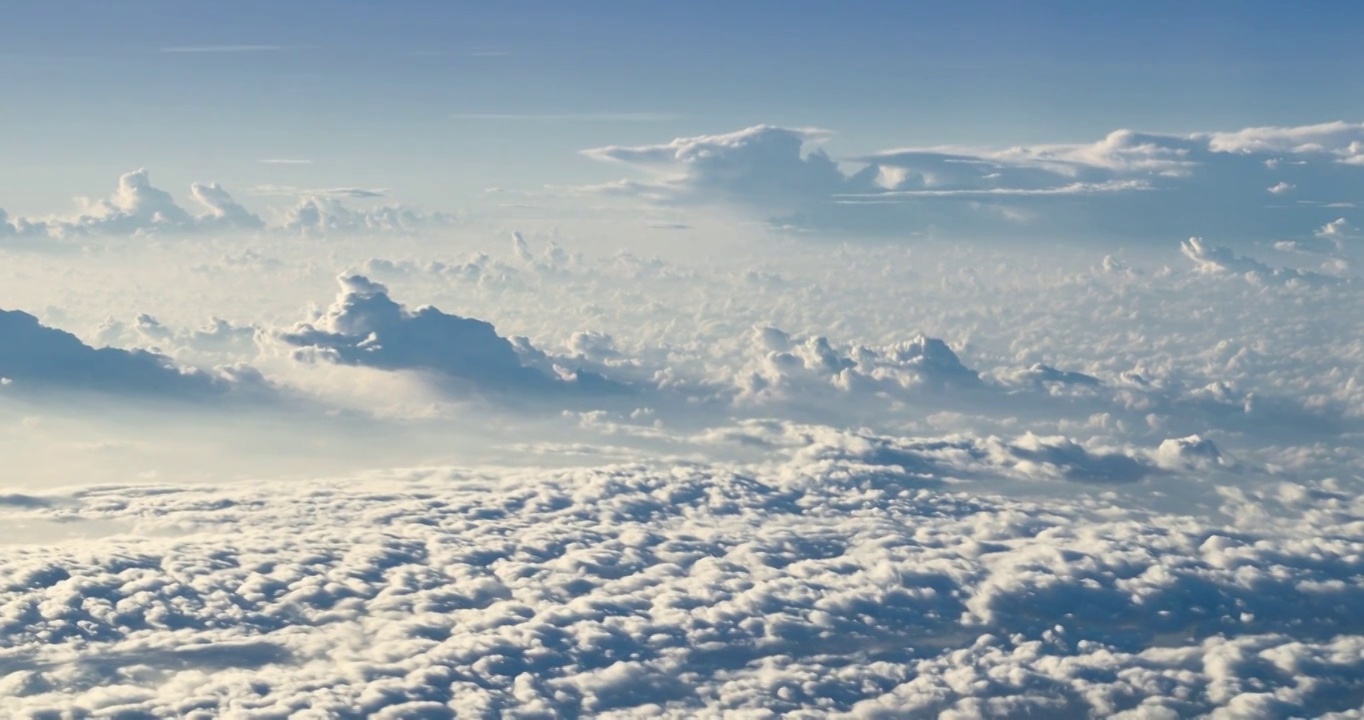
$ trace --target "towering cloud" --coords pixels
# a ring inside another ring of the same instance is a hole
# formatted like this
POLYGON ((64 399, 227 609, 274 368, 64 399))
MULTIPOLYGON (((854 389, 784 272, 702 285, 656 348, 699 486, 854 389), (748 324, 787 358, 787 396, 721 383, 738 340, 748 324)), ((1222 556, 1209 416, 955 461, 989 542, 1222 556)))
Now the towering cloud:
POLYGON ((303 324, 282 336, 286 342, 304 349, 304 356, 389 370, 423 370, 482 389, 503 390, 544 390, 576 378, 571 372, 551 375, 529 365, 545 356, 523 340, 519 347, 497 333, 492 323, 446 313, 428 305, 412 310, 391 300, 386 287, 357 274, 337 278, 342 290, 335 301, 317 321, 303 324))
POLYGON ((116 191, 108 198, 87 204, 79 216, 70 220, 51 223, 58 232, 82 231, 105 234, 133 234, 163 231, 180 232, 207 230, 251 230, 263 228, 264 222, 239 204, 218 184, 196 184, 191 187, 191 196, 209 211, 204 215, 194 215, 177 204, 169 193, 152 185, 149 173, 145 168, 121 175, 116 191))

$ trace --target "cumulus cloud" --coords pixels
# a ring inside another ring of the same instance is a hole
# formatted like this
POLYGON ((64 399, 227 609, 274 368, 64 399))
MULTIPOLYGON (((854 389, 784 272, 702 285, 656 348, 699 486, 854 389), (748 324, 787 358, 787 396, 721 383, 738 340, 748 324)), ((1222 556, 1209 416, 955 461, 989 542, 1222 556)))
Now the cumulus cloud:
POLYGON ((27 238, 46 237, 48 233, 48 226, 46 222, 29 220, 21 218, 11 220, 7 212, 0 208, 0 240, 19 238, 27 238))
POLYGON ((514 342, 497 334, 493 325, 485 321, 448 314, 430 306, 410 310, 391 299, 385 286, 357 274, 338 278, 341 290, 335 302, 317 319, 280 335, 285 342, 304 349, 302 357, 394 370, 431 371, 449 379, 467 383, 478 389, 541 391, 573 384, 607 387, 607 383, 599 377, 554 365, 549 357, 521 337, 514 342))
MULTIPOLYGON (((396 205, 385 205, 374 207, 351 207, 333 195, 305 197, 286 213, 282 229, 293 232, 319 233, 402 232, 457 223, 458 217, 445 213, 428 213, 416 208, 396 205)), ((371 191, 348 189, 340 195, 348 197, 376 197, 371 191)))
POLYGON ((166 357, 145 351, 90 347, 68 332, 42 325, 35 317, 21 311, 0 310, 0 375, 9 381, 9 386, 21 390, 87 390, 126 395, 152 395, 170 398, 199 398, 227 392, 231 383, 228 377, 177 367, 166 357))
POLYGON ((1332 283, 1339 280, 1318 273, 1287 268, 1275 268, 1248 257, 1237 254, 1228 248, 1209 244, 1200 238, 1195 237, 1181 243, 1181 252, 1194 263, 1196 271, 1203 274, 1238 274, 1256 278, 1285 282, 1295 281, 1309 284, 1332 283))
POLYGON ((964 365, 953 350, 940 339, 918 335, 907 341, 883 347, 875 347, 858 344, 838 349, 824 336, 796 338, 777 328, 760 327, 753 330, 752 347, 757 359, 749 373, 738 377, 744 399, 800 396, 815 387, 857 392, 969 389, 981 387, 979 374, 964 365))
POLYGON ((191 187, 191 196, 208 210, 208 214, 196 216, 179 206, 170 194, 152 185, 148 170, 142 169, 120 176, 117 190, 109 198, 93 202, 87 201, 80 215, 73 220, 52 224, 61 231, 78 231, 115 234, 136 234, 163 231, 226 230, 230 229, 253 230, 263 228, 264 222, 239 204, 217 184, 196 184, 191 187))
POLYGON ((1303 237, 1323 221, 1324 207, 1346 200, 1361 183, 1360 125, 1334 123, 1300 128, 1257 128, 1231 133, 1207 133, 1179 136, 1118 130, 1093 143, 1040 145, 998 149, 932 147, 900 149, 836 160, 821 151, 808 152, 807 145, 828 139, 824 131, 757 126, 734 133, 677 139, 663 145, 609 146, 583 151, 587 157, 635 167, 647 176, 594 187, 595 192, 639 197, 658 204, 717 202, 743 206, 775 222, 817 229, 899 233, 934 230, 968 236, 990 230, 1052 234, 1060 232, 1154 239, 1173 233, 1228 233, 1257 238, 1303 237), (1266 202, 1265 189, 1276 198, 1290 192, 1301 201, 1288 205, 1266 202))
POLYGON ((980 438, 917 440, 840 433, 831 429, 771 424, 740 429, 785 443, 775 463, 634 463, 598 468, 463 471, 443 468, 306 484, 240 483, 230 486, 108 486, 8 500, 5 512, 28 521, 58 518, 119 535, 84 539, 80 545, 0 546, 0 691, 13 713, 174 714, 313 711, 381 717, 496 715, 679 717, 760 714, 1185 717, 1214 713, 1313 716, 1344 707, 1364 669, 1364 630, 1354 612, 1360 600, 1359 498, 1325 487, 1279 497, 1311 512, 1336 505, 1344 513, 1310 516, 1314 525, 1215 524, 1176 514, 1120 511, 1079 498, 1016 499, 989 493, 965 494, 951 467, 971 466, 981 474, 1029 472, 1027 462, 1081 471, 1104 457, 1057 439, 1024 438, 1016 446, 980 438))
MULTIPOLYGON (((295 206, 284 210, 282 221, 272 225, 234 199, 219 183, 195 183, 190 186, 190 198, 205 210, 199 215, 179 205, 170 193, 153 185, 146 168, 121 175, 114 194, 99 200, 80 199, 76 216, 41 219, 12 218, 0 209, 0 239, 63 237, 85 235, 131 235, 276 231, 311 234, 378 232, 403 232, 458 223, 459 217, 450 213, 428 212, 404 205, 352 206, 345 201, 369 201, 385 197, 386 189, 355 187, 309 188, 258 186, 254 195, 279 195, 300 198, 295 206)), ((262 162, 294 164, 293 160, 272 160, 262 162)))
POLYGON ((808 147, 826 140, 831 134, 817 129, 793 129, 762 125, 732 133, 676 139, 667 144, 644 146, 608 146, 583 151, 585 156, 598 160, 641 167, 655 172, 656 177, 650 182, 618 185, 601 189, 617 194, 637 194, 678 203, 734 201, 790 211, 804 202, 823 201, 846 188, 847 180, 830 157, 817 148, 807 152, 808 147))
MULTIPOLYGON (((102 388, 179 382, 170 361, 261 358, 263 371, 356 397, 329 407, 348 429, 318 436, 250 415, 273 438, 229 445, 236 455, 267 458, 251 481, 193 484, 124 441, 155 433, 45 431, 56 450, 25 466, 63 475, 69 455, 101 470, 131 456, 127 474, 71 472, 64 490, 21 477, 1 490, 0 627, 0 706, 19 717, 333 714, 376 717, 821 715, 1174 717, 1249 714, 1318 717, 1349 707, 1361 675, 1361 478, 1360 283, 1310 283, 1259 251, 1195 241, 1089 252, 1034 243, 823 243, 758 235, 707 257, 651 244, 632 220, 593 247, 580 229, 499 228, 441 234, 438 252, 422 238, 333 237, 323 245, 255 234, 190 243, 143 243, 9 263, 4 291, 53 325, 88 328, 115 314, 98 342, 145 349, 104 355, 29 318, 0 345, 20 354, 59 347, 19 363, 0 399, 40 382, 57 388, 94 376, 102 388), (494 390, 476 411, 360 422, 353 415, 388 402, 437 403, 451 386, 494 390), (280 336, 274 329, 333 281, 347 267, 336 302, 280 336), (595 373, 632 384, 617 402, 572 403, 595 373), (506 397, 519 388, 542 398, 531 418, 506 397), (355 478, 324 479, 336 465, 367 468, 355 478), (166 284, 169 266, 239 271, 181 273, 166 284), (460 314, 401 304, 414 297, 460 314), (442 468, 455 455, 474 468, 442 468)), ((1110 182, 1107 172, 1153 172, 1132 195, 1156 196, 1205 167, 1147 137, 1122 137, 1094 150, 1055 148, 1021 161, 1011 187, 1059 187, 1110 182)), ((3 402, 0 451, 10 458, 39 432, 55 404, 3 402)), ((1355 250, 1348 209, 1319 209, 1320 246, 1345 259, 1355 250)), ((866 178, 887 192, 915 192, 909 163, 866 178)), ((233 442, 231 433, 182 423, 206 445, 233 442)), ((1259 177, 1244 186, 1263 202, 1282 203, 1259 177)), ((989 190, 965 173, 955 188, 989 190)))

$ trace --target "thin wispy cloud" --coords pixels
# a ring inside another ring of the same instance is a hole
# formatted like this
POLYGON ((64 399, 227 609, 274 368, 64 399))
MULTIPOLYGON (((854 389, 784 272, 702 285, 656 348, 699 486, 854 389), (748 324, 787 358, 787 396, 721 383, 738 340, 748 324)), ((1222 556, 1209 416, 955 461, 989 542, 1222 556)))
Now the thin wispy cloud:
POLYGON ((193 45, 162 47, 159 51, 163 53, 244 53, 275 52, 283 49, 283 46, 275 45, 251 44, 236 44, 234 45, 193 45))
POLYGON ((456 113, 449 116, 451 120, 464 121, 518 121, 622 123, 639 122, 643 123, 672 121, 684 118, 683 114, 663 112, 595 112, 593 113, 456 113))
POLYGON ((332 187, 334 188, 304 188, 292 186, 270 185, 257 185, 250 190, 251 194, 259 196, 300 196, 323 197, 358 199, 372 199, 385 197, 389 188, 332 187))
POLYGON ((504 57, 512 55, 511 51, 492 49, 485 49, 458 51, 459 50, 429 50, 413 50, 406 54, 411 57, 448 57, 452 56, 473 57, 504 57))

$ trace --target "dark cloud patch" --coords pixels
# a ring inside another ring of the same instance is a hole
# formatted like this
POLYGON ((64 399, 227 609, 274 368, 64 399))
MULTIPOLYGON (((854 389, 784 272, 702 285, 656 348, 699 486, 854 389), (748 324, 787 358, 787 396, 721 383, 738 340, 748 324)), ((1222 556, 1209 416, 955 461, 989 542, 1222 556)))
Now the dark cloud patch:
POLYGON ((35 317, 25 312, 0 310, 0 376, 19 388, 86 390, 129 395, 152 395, 170 398, 197 398, 220 395, 230 389, 230 382, 200 371, 176 367, 164 356, 140 350, 126 350, 115 348, 93 348, 67 332, 40 324, 35 317))

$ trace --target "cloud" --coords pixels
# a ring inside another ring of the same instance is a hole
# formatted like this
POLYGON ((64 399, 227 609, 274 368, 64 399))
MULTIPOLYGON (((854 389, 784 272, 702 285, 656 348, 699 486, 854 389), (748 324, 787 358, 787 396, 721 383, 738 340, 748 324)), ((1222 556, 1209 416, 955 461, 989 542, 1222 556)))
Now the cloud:
POLYGON ((582 151, 591 159, 641 167, 658 173, 659 177, 651 182, 616 186, 620 194, 650 195, 674 203, 729 201, 754 203, 788 209, 805 201, 822 201, 845 189, 847 180, 828 156, 818 149, 806 154, 806 147, 826 140, 831 133, 815 129, 791 129, 763 125, 728 134, 681 138, 664 145, 640 146, 608 146, 582 151))
POLYGON ((735 133, 681 138, 659 145, 601 147, 582 151, 586 157, 630 167, 642 176, 585 188, 588 192, 637 198, 660 205, 711 203, 738 206, 774 223, 827 231, 873 233, 943 232, 965 237, 1006 230, 1016 236, 1092 235, 1145 239, 1218 233, 1253 239, 1303 238, 1324 221, 1322 207, 1337 205, 1364 188, 1364 132, 1359 124, 1333 123, 1299 128, 1254 128, 1232 133, 1207 133, 1179 136, 1118 130, 1093 143, 1039 145, 997 149, 961 147, 908 148, 837 159, 809 147, 830 137, 828 132, 759 125, 735 133), (1291 193, 1300 200, 1290 205, 1266 202, 1266 188, 1272 198, 1291 193))
POLYGON ((643 123, 666 122, 682 119, 686 116, 674 113, 652 112, 591 112, 587 113, 456 113, 449 116, 451 120, 470 121, 532 121, 555 122, 621 123, 643 123))
POLYGON ((1104 456, 1047 438, 1023 439, 1014 447, 984 438, 909 439, 767 423, 740 429, 784 441, 772 460, 749 463, 647 461, 574 468, 428 468, 341 480, 79 488, 5 506, 10 521, 63 520, 74 528, 113 524, 119 534, 84 538, 79 545, 0 546, 6 615, 0 615, 0 691, 15 714, 184 714, 184 707, 219 715, 244 707, 280 714, 297 708, 374 717, 494 715, 708 717, 749 712, 860 716, 1056 716, 1152 717, 1257 714, 1315 717, 1346 706, 1364 669, 1364 627, 1357 616, 1363 565, 1353 531, 1359 497, 1324 486, 1245 493, 1231 503, 1289 504, 1300 509, 1288 522, 1203 521, 1180 514, 1128 510, 1068 493, 1041 500, 969 492, 952 467, 1023 473, 1029 452, 1077 469, 1104 456))
POLYGON ((1232 132, 1218 132, 1195 135, 1194 137, 1207 142, 1213 152, 1241 154, 1279 154, 1297 156, 1326 155, 1346 164, 1356 164, 1364 160, 1364 123, 1352 123, 1337 121, 1312 125, 1288 127, 1254 127, 1232 132))
MULTIPOLYGON (((311 432, 312 412, 241 418, 265 439, 175 416, 162 428, 82 416, 93 429, 44 428, 62 403, 3 403, 0 452, 22 470, 1 499, 0 670, 2 705, 16 716, 149 716, 316 713, 363 716, 575 716, 716 717, 749 713, 865 716, 1189 716, 1256 712, 1313 718, 1348 706, 1363 671, 1360 417, 1359 283, 1310 284, 1288 279, 1267 250, 1221 249, 1211 242, 1089 250, 1038 243, 821 243, 754 232, 667 246, 626 219, 551 232, 547 224, 392 238, 336 235, 323 244, 260 234, 186 242, 113 243, 60 257, 12 254, 4 291, 52 325, 89 328, 114 313, 108 343, 162 352, 180 363, 254 357, 272 380, 306 375, 321 392, 345 431, 311 432), (584 386, 585 372, 639 380, 621 402, 570 403, 564 389, 584 386), (257 349, 255 338, 327 288, 346 267, 337 302, 257 349), (537 414, 514 402, 465 402, 452 387, 535 394, 537 414), (222 482, 214 449, 255 462, 250 480, 222 482), (396 402, 439 411, 393 421, 354 417, 396 402), (194 459, 181 474, 158 459, 172 443, 194 459), (366 470, 336 480, 338 466, 366 470)), ((28 351, 48 341, 17 333, 0 344, 28 351)), ((2 400, 35 383, 32 372, 0 390, 2 400)), ((886 188, 914 182, 889 172, 867 180, 886 188)), ((1164 172, 1194 172, 1155 152, 1164 172)), ((1259 179, 1247 191, 1277 203, 1259 179)), ((1344 224, 1341 258, 1356 250, 1344 224)), ((1308 231, 1346 215, 1334 208, 1308 231)), ((39 369, 64 367, 49 352, 39 369)))
POLYGON ((190 45, 163 47, 159 52, 178 54, 195 53, 224 54, 273 52, 283 50, 283 46, 274 45, 246 44, 239 44, 235 45, 190 45))
POLYGON ((1301 271, 1290 268, 1274 268, 1251 258, 1237 254, 1228 248, 1209 244, 1200 238, 1195 237, 1183 242, 1181 246, 1182 253, 1194 263, 1196 271, 1202 274, 1238 274, 1284 282, 1294 281, 1311 284, 1336 283, 1340 279, 1308 271, 1301 271))
POLYGON ((229 193, 216 183, 190 185, 191 197, 208 212, 198 216, 180 206, 169 193, 152 185, 149 172, 143 168, 120 176, 115 192, 110 197, 94 201, 82 199, 80 212, 76 217, 39 220, 20 219, 10 223, 0 210, 0 236, 66 236, 75 234, 130 235, 216 231, 248 231, 264 229, 265 225, 263 220, 235 201, 229 193))
MULTIPOLYGON (((305 197, 286 213, 282 229, 292 232, 321 233, 407 232, 424 228, 452 225, 460 221, 457 216, 446 213, 428 213, 417 208, 397 205, 357 208, 345 204, 333 196, 305 197)), ((370 191, 346 189, 343 195, 354 197, 374 197, 379 195, 370 191)))
POLYGON ((314 322, 304 324, 280 336, 285 342, 304 349, 302 357, 389 370, 416 370, 432 372, 450 380, 464 383, 476 390, 543 391, 570 384, 608 386, 602 379, 550 364, 549 372, 531 366, 551 360, 522 337, 514 342, 497 334, 493 325, 484 321, 448 314, 430 306, 411 310, 389 299, 387 288, 360 275, 338 277, 342 289, 333 305, 314 322))
POLYGON ((7 212, 0 208, 0 240, 19 238, 35 238, 48 236, 49 232, 48 224, 43 221, 37 221, 20 218, 11 220, 7 212))
POLYGON ((210 210, 208 214, 195 219, 195 225, 207 229, 234 230, 259 230, 265 227, 264 221, 239 204, 217 183, 203 184, 194 183, 191 187, 191 196, 198 202, 210 210))
POLYGON ((751 343, 755 362, 736 376, 741 402, 756 402, 813 397, 812 393, 840 392, 866 395, 975 390, 983 387, 979 374, 964 365, 950 347, 940 339, 918 335, 907 341, 879 347, 856 344, 837 348, 824 336, 797 338, 772 326, 754 328, 751 343))
POLYGON ((288 196, 321 197, 348 199, 373 199, 385 197, 388 192, 388 188, 370 188, 348 187, 326 188, 304 188, 289 186, 267 185, 259 185, 252 189, 251 194, 269 196, 288 196))
POLYGON ((273 165, 310 165, 314 162, 308 159, 288 158, 264 158, 257 161, 262 164, 273 165))
POLYGON ((0 239, 59 238, 87 235, 144 235, 278 231, 314 234, 376 232, 406 232, 424 228, 446 226, 462 222, 459 216, 449 213, 424 211, 419 208, 395 204, 364 207, 349 206, 343 200, 367 201, 385 197, 388 189, 355 187, 312 188, 266 185, 255 187, 253 194, 299 197, 296 205, 283 211, 283 221, 272 225, 234 199, 219 183, 192 183, 189 196, 206 211, 199 215, 179 205, 170 193, 153 185, 146 168, 123 174, 113 195, 99 200, 80 199, 76 216, 43 219, 11 218, 0 209, 0 239))
POLYGON ((222 394, 231 387, 227 378, 173 365, 167 357, 145 351, 90 347, 69 333, 42 325, 34 316, 17 310, 0 310, 0 375, 11 383, 6 389, 31 390, 82 390, 124 395, 151 395, 173 399, 195 399, 222 394))

